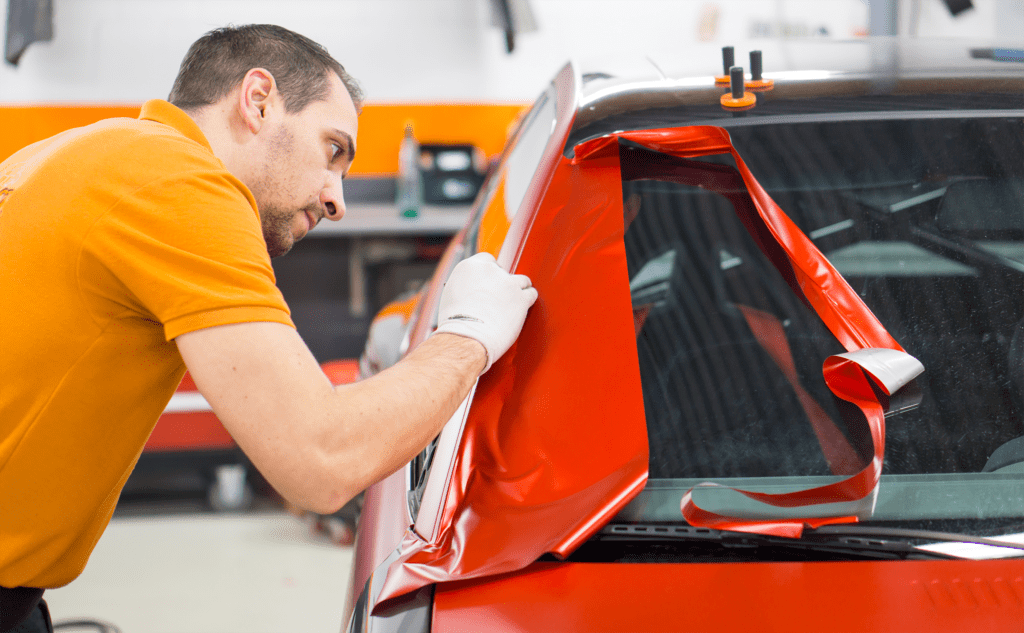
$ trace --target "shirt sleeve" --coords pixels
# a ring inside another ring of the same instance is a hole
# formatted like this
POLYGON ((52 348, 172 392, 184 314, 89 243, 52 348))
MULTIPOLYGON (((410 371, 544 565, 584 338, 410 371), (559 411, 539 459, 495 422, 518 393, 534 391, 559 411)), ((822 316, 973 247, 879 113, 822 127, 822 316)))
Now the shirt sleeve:
POLYGON ((285 300, 278 289, 256 210, 239 181, 226 172, 210 168, 158 179, 121 197, 93 226, 83 243, 83 257, 89 257, 110 273, 109 287, 101 289, 107 299, 123 304, 125 308, 162 324, 168 341, 182 334, 212 326, 243 322, 266 321, 278 322, 294 327, 285 300))

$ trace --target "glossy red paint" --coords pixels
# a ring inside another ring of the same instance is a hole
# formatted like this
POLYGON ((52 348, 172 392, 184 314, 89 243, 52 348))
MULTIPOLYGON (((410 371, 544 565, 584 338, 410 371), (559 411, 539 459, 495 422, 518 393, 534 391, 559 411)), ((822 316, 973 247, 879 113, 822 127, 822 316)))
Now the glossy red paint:
POLYGON ((989 633, 1019 633, 1024 630, 1024 561, 930 561, 652 564, 537 563, 516 574, 483 580, 456 582, 436 587, 432 630, 441 632, 472 631, 572 631, 579 633, 643 631, 651 633, 688 631, 809 633, 821 631, 927 633, 982 631, 989 633))
POLYGON ((232 448, 236 445, 233 439, 212 411, 204 412, 166 413, 162 415, 144 447, 144 452, 157 452, 191 450, 208 450, 232 448))
MULTIPOLYGON (((209 450, 233 448, 236 443, 212 411, 190 411, 182 412, 164 413, 159 419, 144 448, 144 452, 164 452, 190 450, 209 450)), ((198 394, 198 390, 190 374, 186 373, 176 390, 176 394, 198 394)))
POLYGON ((434 538, 409 531, 402 544, 403 555, 391 566, 377 604, 434 582, 499 574, 524 567, 546 552, 568 554, 615 515, 646 484, 648 449, 623 238, 623 208, 619 185, 609 188, 604 184, 620 177, 617 151, 588 161, 584 169, 561 157, 540 208, 527 215, 528 206, 515 217, 509 235, 524 234, 522 227, 532 227, 518 254, 516 272, 529 275, 540 293, 516 345, 481 378, 465 427, 440 514, 440 526, 434 538))
POLYGON ((359 380, 359 364, 357 360, 351 359, 342 359, 324 362, 320 367, 333 385, 347 384, 359 380))

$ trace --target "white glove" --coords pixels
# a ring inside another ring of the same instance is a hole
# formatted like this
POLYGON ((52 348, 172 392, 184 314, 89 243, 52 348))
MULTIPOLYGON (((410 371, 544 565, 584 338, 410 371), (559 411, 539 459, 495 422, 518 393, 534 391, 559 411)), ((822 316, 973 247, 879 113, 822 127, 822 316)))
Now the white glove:
POLYGON ((442 291, 439 306, 437 333, 451 333, 474 339, 483 345, 487 354, 487 363, 482 373, 487 371, 498 358, 505 353, 517 338, 524 323, 527 311, 537 299, 538 293, 531 285, 530 279, 524 275, 513 275, 501 268, 491 254, 482 252, 464 260, 454 267, 442 291))

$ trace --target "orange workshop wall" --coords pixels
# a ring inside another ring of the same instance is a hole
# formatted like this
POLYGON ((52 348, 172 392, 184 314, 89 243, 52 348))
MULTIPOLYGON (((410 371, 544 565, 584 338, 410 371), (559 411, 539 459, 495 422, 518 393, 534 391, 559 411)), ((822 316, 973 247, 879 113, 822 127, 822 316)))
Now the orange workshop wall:
MULTIPOLYGON (((366 104, 361 115, 357 143, 357 156, 349 174, 369 176, 396 173, 398 168, 398 151, 406 124, 411 124, 420 143, 469 143, 481 148, 489 159, 500 152, 509 132, 519 116, 525 110, 526 104, 462 104, 430 103, 426 104, 366 104)), ((139 105, 28 105, 24 106, 0 106, 0 160, 5 159, 22 147, 68 129, 85 125, 109 117, 137 117, 139 105)))

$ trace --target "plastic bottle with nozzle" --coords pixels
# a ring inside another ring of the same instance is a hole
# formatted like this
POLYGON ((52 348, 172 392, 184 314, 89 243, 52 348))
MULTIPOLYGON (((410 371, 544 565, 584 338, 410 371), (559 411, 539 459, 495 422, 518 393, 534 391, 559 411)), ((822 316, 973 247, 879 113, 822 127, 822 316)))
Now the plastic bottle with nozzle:
POLYGON ((418 217, 422 203, 422 184, 419 169, 419 144, 414 135, 412 126, 407 124, 399 151, 399 170, 397 183, 396 202, 400 215, 405 218, 413 219, 418 217))

